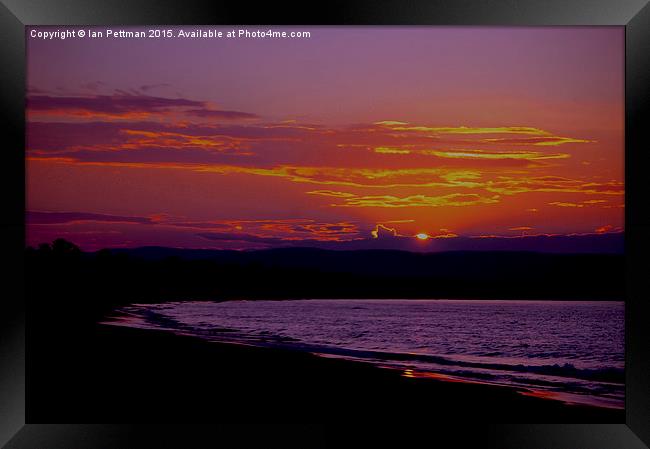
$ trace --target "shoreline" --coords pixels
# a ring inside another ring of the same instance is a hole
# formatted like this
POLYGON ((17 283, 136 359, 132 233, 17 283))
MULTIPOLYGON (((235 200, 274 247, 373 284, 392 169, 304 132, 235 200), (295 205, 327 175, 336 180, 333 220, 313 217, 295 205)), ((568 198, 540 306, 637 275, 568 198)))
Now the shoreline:
MULTIPOLYGON (((500 370, 522 372, 524 365, 500 365, 498 361, 492 361, 490 365, 479 365, 475 362, 463 367, 465 371, 451 370, 447 366, 464 362, 419 353, 393 353, 368 349, 352 349, 352 347, 325 346, 305 344, 292 345, 293 339, 277 341, 260 340, 247 336, 239 336, 237 329, 223 328, 222 331, 228 333, 219 336, 184 333, 173 327, 152 325, 147 318, 143 323, 138 324, 137 319, 143 319, 139 314, 119 308, 114 313, 100 324, 167 332, 171 334, 188 336, 212 343, 250 347, 272 351, 279 350, 309 354, 323 359, 335 359, 370 365, 378 369, 396 372, 401 376, 422 379, 434 379, 440 382, 451 382, 483 385, 488 387, 511 389, 521 395, 561 402, 565 405, 575 405, 616 410, 624 410, 624 398, 618 393, 598 396, 582 393, 580 388, 566 390, 562 388, 548 389, 541 387, 546 380, 540 384, 535 381, 502 380, 500 370), (468 375, 467 366, 477 368, 488 368, 497 370, 495 375, 468 375), (395 360, 410 360, 414 363, 400 363, 395 360), (424 360, 429 360, 429 364, 417 365, 424 360), (132 315, 135 319, 135 325, 130 324, 132 315)), ((614 373, 604 377, 592 377, 592 373, 580 374, 590 369, 578 369, 567 363, 563 367, 561 363, 553 365, 526 365, 532 372, 553 378, 547 382, 571 383, 578 380, 582 382, 592 380, 605 382, 622 387, 622 380, 613 379, 614 373), (578 371, 575 378, 563 373, 556 372, 561 368, 578 371)), ((191 300, 162 302, 158 304, 197 303, 255 302, 264 300, 252 299, 235 299, 221 298, 210 300, 191 300)), ((442 302, 474 302, 470 299, 431 298, 427 299, 394 299, 384 301, 442 302)), ((268 302, 300 301, 347 301, 343 299, 315 299, 297 298, 295 299, 269 299, 268 302)), ((479 300, 475 302, 508 303, 512 302, 537 303, 547 302, 542 300, 479 300)), ((125 307, 148 307, 147 303, 135 303, 125 307)), ((558 300, 563 303, 580 303, 581 301, 558 300)), ((618 374, 623 371, 618 368, 610 368, 618 374)), ((369 299, 368 301, 383 301, 385 299, 369 299)), ((624 304, 623 300, 609 302, 624 304)))
POLYGON ((159 330, 139 329, 110 325, 96 325, 88 341, 71 350, 64 361, 44 346, 40 369, 49 369, 50 375, 40 377, 29 391, 40 399, 28 411, 30 422, 45 422, 55 416, 63 422, 213 422, 217 420, 265 419, 274 420, 350 419, 363 417, 420 418, 522 423, 534 422, 621 423, 625 420, 624 410, 571 404, 522 394, 513 388, 429 378, 405 377, 396 370, 383 369, 370 363, 323 357, 298 351, 210 342, 197 338, 159 330), (66 369, 53 370, 55 365, 66 369))
POLYGON ((556 391, 537 388, 533 385, 509 384, 475 378, 460 376, 454 373, 446 373, 432 369, 423 369, 407 366, 391 365, 389 361, 380 359, 371 359, 342 355, 338 352, 328 352, 308 350, 303 347, 292 347, 291 345, 263 344, 233 340, 212 340, 195 335, 178 332, 173 329, 133 326, 117 321, 103 321, 101 325, 146 331, 161 332, 181 337, 186 337, 212 344, 224 345, 270 351, 283 351, 289 353, 304 354, 327 360, 338 360, 356 364, 368 365, 378 370, 392 372, 402 378, 420 379, 421 382, 434 381, 445 383, 456 383, 480 385, 492 388, 507 389, 516 392, 520 395, 541 398, 546 400, 559 402, 567 406, 581 406, 601 409, 624 410, 624 402, 620 406, 586 395, 562 391, 556 391))

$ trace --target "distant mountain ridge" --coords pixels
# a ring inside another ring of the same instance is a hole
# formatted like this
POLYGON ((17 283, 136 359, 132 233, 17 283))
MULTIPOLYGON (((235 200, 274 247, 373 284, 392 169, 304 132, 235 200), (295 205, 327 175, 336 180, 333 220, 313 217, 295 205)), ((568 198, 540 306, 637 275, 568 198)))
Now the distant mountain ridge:
POLYGON ((622 270, 624 258, 622 254, 562 254, 525 251, 455 251, 428 253, 420 253, 397 250, 373 250, 339 251, 314 248, 284 248, 250 251, 243 251, 154 247, 142 247, 130 249, 112 249, 113 254, 123 254, 146 260, 162 260, 168 258, 176 258, 191 261, 209 261, 221 264, 238 265, 252 265, 275 268, 313 270, 326 273, 350 273, 364 275, 378 275, 416 277, 429 276, 464 279, 496 279, 511 277, 536 279, 552 274, 556 276, 585 271, 595 275, 599 273, 613 275, 622 270))
POLYGON ((622 300, 625 296, 625 256, 621 254, 595 254, 583 253, 563 254, 526 251, 455 251, 427 253, 392 250, 357 250, 341 251, 313 248, 284 248, 250 251, 242 251, 153 247, 110 249, 93 252, 84 252, 70 242, 58 238, 51 246, 46 244, 26 250, 27 265, 37 280, 41 278, 46 285, 59 283, 64 279, 69 292, 83 305, 90 299, 108 310, 123 303, 209 299, 372 298, 434 298, 622 300))

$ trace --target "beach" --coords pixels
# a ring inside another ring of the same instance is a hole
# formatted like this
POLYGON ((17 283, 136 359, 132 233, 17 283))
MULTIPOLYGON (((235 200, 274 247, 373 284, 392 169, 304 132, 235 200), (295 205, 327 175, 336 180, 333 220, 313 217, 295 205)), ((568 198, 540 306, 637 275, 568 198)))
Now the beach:
POLYGON ((624 423, 624 410, 565 404, 559 401, 525 395, 518 389, 473 383, 452 382, 434 378, 405 377, 403 371, 382 369, 366 363, 320 357, 295 351, 210 342, 167 332, 99 324, 85 330, 86 338, 54 339, 51 343, 40 341, 34 351, 40 354, 28 364, 29 390, 30 406, 27 412, 30 422, 51 422, 54 416, 60 422, 96 423, 149 422, 211 422, 227 420, 280 421, 304 421, 372 418, 383 419, 424 419, 510 423, 572 422, 577 423, 624 423), (54 347, 62 344, 68 346, 65 351, 54 347))

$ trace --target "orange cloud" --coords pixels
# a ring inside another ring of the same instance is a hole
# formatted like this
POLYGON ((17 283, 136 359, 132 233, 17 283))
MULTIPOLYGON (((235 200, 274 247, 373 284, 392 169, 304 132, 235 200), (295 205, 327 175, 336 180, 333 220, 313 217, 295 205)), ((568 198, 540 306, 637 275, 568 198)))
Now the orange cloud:
POLYGON ((544 135, 548 135, 548 132, 535 127, 468 127, 464 126, 454 127, 441 127, 419 126, 413 126, 406 122, 394 121, 380 121, 373 124, 399 131, 411 131, 424 132, 436 134, 519 134, 544 135))
POLYGON ((466 206, 484 204, 491 204, 499 202, 498 196, 487 197, 483 197, 477 194, 464 194, 454 193, 441 196, 413 195, 406 197, 398 197, 390 195, 362 196, 355 196, 351 198, 345 198, 344 204, 332 204, 332 206, 347 207, 380 207, 391 208, 414 207, 466 206))
POLYGON ((111 94, 80 95, 76 96, 48 95, 44 94, 38 95, 31 94, 26 98, 27 110, 30 115, 41 115, 48 116, 115 119, 130 119, 145 118, 155 115, 162 115, 180 113, 191 116, 224 120, 236 120, 257 118, 257 115, 245 112, 210 109, 208 102, 177 98, 158 97, 142 93, 148 89, 141 90, 123 91, 118 90, 111 94))
POLYGON ((522 126, 516 127, 469 127, 465 126, 451 127, 440 127, 413 125, 406 122, 394 121, 380 121, 373 124, 383 129, 394 131, 398 131, 403 133, 424 134, 432 137, 444 135, 462 135, 470 139, 466 142, 471 142, 487 144, 524 145, 539 146, 554 146, 573 143, 593 143, 597 141, 593 140, 573 137, 558 136, 548 131, 539 128, 522 126), (498 137, 473 139, 484 135, 494 135, 501 134, 519 136, 523 135, 525 137, 498 137))
POLYGON ((387 227, 381 224, 377 224, 374 230, 371 231, 371 234, 372 238, 378 238, 383 237, 388 232, 388 236, 395 237, 398 235, 396 229, 387 227))
POLYGON ((442 239, 455 238, 459 237, 458 234, 450 232, 447 232, 447 233, 429 236, 430 238, 437 239, 442 239))
MULTIPOLYGON (((120 162, 100 162, 80 161, 67 157, 47 157, 31 156, 26 160, 63 164, 184 170, 225 175, 230 174, 241 174, 282 178, 292 182, 353 187, 358 188, 387 189, 399 187, 457 189, 454 193, 436 196, 426 195, 413 195, 401 197, 392 194, 378 195, 359 195, 348 192, 333 190, 313 190, 308 194, 327 196, 346 200, 338 206, 376 207, 428 207, 499 203, 498 195, 514 195, 533 192, 558 192, 591 195, 613 195, 620 196, 624 194, 624 185, 620 181, 592 182, 556 176, 502 176, 490 177, 477 171, 434 168, 392 169, 366 169, 334 167, 280 166, 267 168, 212 164, 120 162), (484 191, 493 195, 459 193, 458 189, 484 191)), ((555 201, 550 205, 570 207, 569 202, 555 201)), ((602 208, 624 207, 621 205, 606 205, 602 208)))
POLYGON ((504 144, 526 145, 545 146, 555 146, 570 143, 594 143, 594 140, 579 139, 567 137, 555 136, 542 136, 544 137, 524 138, 492 138, 482 139, 481 142, 504 144))
POLYGON ((598 234, 622 232, 623 229, 620 227, 616 227, 612 225, 609 224, 595 229, 595 233, 598 234))
POLYGON ((624 195, 624 186, 622 182, 618 181, 596 182, 587 182, 579 180, 556 176, 524 177, 517 178, 500 176, 495 180, 487 181, 484 186, 486 190, 502 194, 509 195, 528 192, 562 192, 609 195, 624 195))
POLYGON ((555 159, 562 159, 569 158, 571 155, 561 153, 549 154, 538 152, 523 151, 515 152, 498 152, 479 150, 449 150, 445 151, 437 150, 422 150, 421 154, 429 154, 445 158, 478 159, 517 159, 532 160, 555 159))
POLYGON ((225 220, 203 221, 170 221, 162 224, 169 226, 184 228, 191 228, 223 234, 233 233, 250 238, 263 239, 267 238, 280 239, 290 241, 307 239, 319 241, 345 241, 359 237, 360 231, 357 224, 348 221, 340 222, 321 222, 311 219, 261 219, 259 220, 225 220))
MULTIPOLYGON (((219 151, 246 149, 251 148, 244 145, 245 139, 238 139, 226 136, 216 135, 198 136, 173 132, 150 131, 140 130, 123 129, 120 132, 130 137, 127 141, 118 146, 119 148, 126 149, 141 149, 153 147, 158 148, 164 147, 169 148, 179 148, 196 147, 219 151)), ((94 148, 103 150, 110 149, 115 149, 115 146, 100 146, 94 148)), ((251 153, 240 153, 241 154, 253 154, 251 153)))
POLYGON ((314 191, 310 191, 305 193, 309 194, 327 196, 333 197, 344 198, 354 197, 355 195, 350 193, 342 192, 327 190, 318 190, 314 191))
POLYGON ((410 150, 390 147, 376 147, 375 149, 374 147, 374 152, 384 154, 410 154, 411 152, 410 150))
POLYGON ((582 204, 573 203, 569 202, 552 202, 547 204, 559 207, 564 207, 581 208, 585 206, 582 204))
MULTIPOLYGON (((547 203, 550 205, 561 207, 570 207, 581 208, 586 207, 597 206, 607 202, 607 200, 599 199, 594 199, 590 200, 586 200, 579 202, 557 202, 547 203)), ((609 208, 613 206, 600 206, 604 208, 609 208)))

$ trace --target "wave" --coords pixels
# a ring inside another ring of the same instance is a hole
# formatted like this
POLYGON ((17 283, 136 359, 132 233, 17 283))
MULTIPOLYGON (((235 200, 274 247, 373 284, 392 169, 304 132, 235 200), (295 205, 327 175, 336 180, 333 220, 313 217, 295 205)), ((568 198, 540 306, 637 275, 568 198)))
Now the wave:
POLYGON ((363 359, 370 359, 386 361, 398 361, 402 362, 409 361, 433 364, 450 367, 469 368, 527 373, 596 381, 618 383, 624 383, 624 369, 612 367, 591 369, 587 368, 578 368, 569 363, 562 364, 540 365, 513 364, 486 362, 466 361, 434 355, 362 350, 323 346, 300 345, 302 350, 333 355, 345 356, 363 359))
POLYGON ((245 334, 235 329, 223 328, 201 329, 181 323, 174 319, 152 310, 128 310, 122 309, 121 312, 132 316, 137 315, 146 322, 155 327, 184 332, 201 338, 226 342, 251 344, 257 346, 270 347, 378 362, 407 362, 431 364, 449 368, 454 370, 466 368, 516 373, 525 373, 551 376, 582 380, 624 384, 624 369, 614 367, 592 368, 579 368, 570 363, 541 365, 521 364, 513 364, 494 362, 470 361, 435 355, 347 348, 327 345, 317 345, 305 343, 290 337, 271 334, 267 331, 262 334, 245 334))

